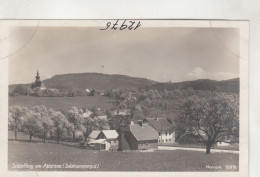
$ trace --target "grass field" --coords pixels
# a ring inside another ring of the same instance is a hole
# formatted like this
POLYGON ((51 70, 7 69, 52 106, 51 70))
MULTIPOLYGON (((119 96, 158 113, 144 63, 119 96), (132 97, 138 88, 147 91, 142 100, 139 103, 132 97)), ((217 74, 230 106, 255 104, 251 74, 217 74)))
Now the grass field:
POLYGON ((34 138, 32 143, 28 143, 28 136, 23 134, 19 133, 18 137, 19 141, 13 141, 13 132, 9 136, 8 158, 9 170, 32 170, 47 171, 51 170, 55 171, 59 170, 80 171, 94 170, 95 171, 231 171, 235 169, 226 170, 226 165, 227 165, 238 168, 239 154, 223 153, 212 153, 206 156, 205 152, 187 151, 180 150, 170 151, 138 152, 112 152, 89 150, 83 149, 79 147, 78 143, 68 143, 56 144, 51 142, 47 143, 43 143, 41 139, 34 138), (86 166, 83 168, 65 168, 67 164, 76 165, 92 165, 93 169, 89 169, 90 166, 86 166), (25 165, 23 164, 33 165, 33 169, 24 168, 22 169, 12 167, 19 167, 15 165, 25 165), (56 168, 47 168, 44 164, 56 165, 56 168), (207 165, 212 167, 217 167, 221 166, 221 169, 208 168, 207 165), (35 169, 36 165, 41 165, 41 168, 35 169))
POLYGON ((16 105, 25 106, 29 108, 34 106, 37 105, 44 105, 48 108, 53 108, 54 110, 61 111, 68 111, 71 107, 75 106, 79 108, 86 106, 90 108, 94 106, 99 107, 104 110, 108 110, 112 108, 113 104, 113 100, 103 96, 94 96, 74 97, 43 97, 23 96, 15 96, 13 97, 9 97, 9 106, 16 105))

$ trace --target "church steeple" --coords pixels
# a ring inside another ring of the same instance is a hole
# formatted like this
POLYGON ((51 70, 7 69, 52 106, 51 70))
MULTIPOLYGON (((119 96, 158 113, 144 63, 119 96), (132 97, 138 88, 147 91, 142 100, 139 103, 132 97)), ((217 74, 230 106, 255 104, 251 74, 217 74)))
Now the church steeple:
POLYGON ((38 70, 37 69, 37 74, 35 78, 36 78, 36 81, 34 82, 40 82, 40 78, 38 70))
POLYGON ((32 84, 31 88, 33 89, 39 87, 41 88, 42 83, 41 82, 38 70, 37 71, 37 75, 34 77, 36 78, 35 83, 32 84))

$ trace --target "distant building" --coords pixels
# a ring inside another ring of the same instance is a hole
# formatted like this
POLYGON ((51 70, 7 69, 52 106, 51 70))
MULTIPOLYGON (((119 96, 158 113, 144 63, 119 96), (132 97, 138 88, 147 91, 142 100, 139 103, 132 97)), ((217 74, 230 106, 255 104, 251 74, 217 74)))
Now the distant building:
POLYGON ((87 95, 90 96, 94 96, 95 94, 95 90, 90 88, 86 88, 87 95))
POLYGON ((131 115, 131 111, 128 109, 125 109, 121 110, 115 110, 112 112, 112 116, 130 116, 131 115))
POLYGON ((38 88, 42 89, 40 90, 46 89, 46 87, 43 82, 41 82, 38 70, 37 69, 37 74, 35 78, 36 78, 35 82, 31 85, 31 89, 38 88))
POLYGON ((134 124, 132 121, 130 125, 127 125, 123 126, 120 128, 119 139, 119 150, 123 151, 132 150, 154 150, 158 149, 158 133, 152 128, 148 125, 143 123, 142 121, 138 121, 138 124, 134 124))
POLYGON ((150 126, 157 132, 159 136, 158 141, 158 143, 174 143, 175 141, 175 134, 173 130, 173 125, 168 122, 165 118, 146 118, 145 120, 144 118, 144 123, 150 126))

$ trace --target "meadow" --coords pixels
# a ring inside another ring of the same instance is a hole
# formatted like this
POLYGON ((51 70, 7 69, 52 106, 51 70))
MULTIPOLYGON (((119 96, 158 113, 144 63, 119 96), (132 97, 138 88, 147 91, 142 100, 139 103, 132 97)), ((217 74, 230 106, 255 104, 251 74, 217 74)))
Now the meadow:
POLYGON ((208 156, 204 152, 177 150, 171 151, 163 150, 159 150, 152 152, 119 152, 103 151, 89 150, 81 148, 78 143, 71 143, 61 142, 61 144, 56 144, 53 142, 43 143, 41 139, 34 138, 32 143, 29 143, 26 135, 19 133, 17 142, 13 140, 13 134, 9 134, 8 153, 8 162, 9 170, 60 171, 119 171, 233 171, 237 171, 239 167, 239 155, 230 153, 212 153, 208 156), (26 163, 28 167, 34 167, 32 168, 26 168, 26 163), (18 167, 24 165, 22 169, 18 167), (214 168, 208 168, 210 167, 216 167, 214 168))
POLYGON ((108 110, 112 108, 113 106, 113 100, 103 96, 92 96, 72 97, 44 97, 24 96, 9 96, 9 106, 15 105, 24 106, 30 108, 36 105, 44 105, 48 108, 52 108, 57 111, 63 111, 67 112, 70 108, 74 106, 78 108, 81 108, 87 106, 88 108, 97 107, 98 107, 104 110, 108 110))

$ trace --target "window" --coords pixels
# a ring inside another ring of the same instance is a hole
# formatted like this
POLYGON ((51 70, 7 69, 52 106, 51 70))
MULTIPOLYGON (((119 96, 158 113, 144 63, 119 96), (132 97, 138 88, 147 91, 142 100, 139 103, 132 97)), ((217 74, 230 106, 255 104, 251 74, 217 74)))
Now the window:
POLYGON ((161 136, 161 133, 159 133, 159 136, 161 136))
POLYGON ((160 139, 158 141, 160 144, 160 139))
POLYGON ((164 142, 163 138, 162 141, 163 142, 164 142))
POLYGON ((171 142, 171 139, 169 139, 169 142, 171 142))
POLYGON ((167 143, 167 138, 166 141, 167 143))

